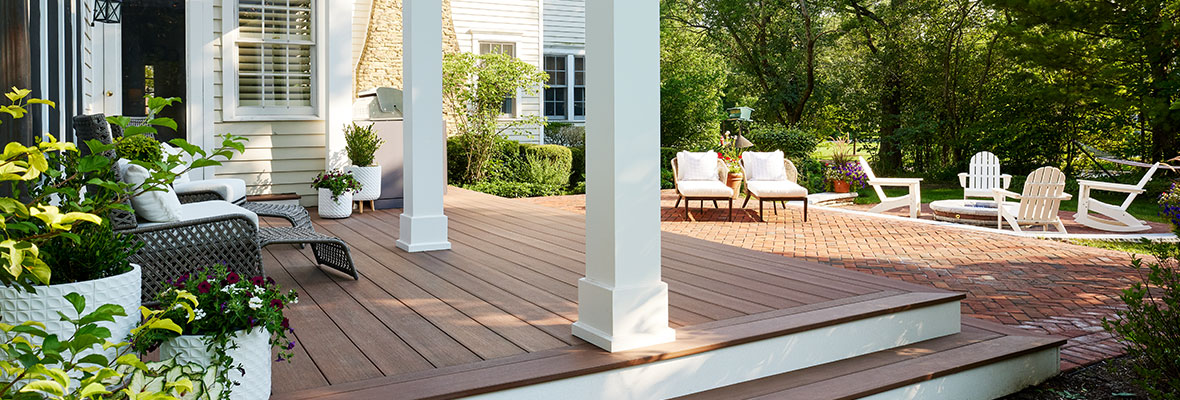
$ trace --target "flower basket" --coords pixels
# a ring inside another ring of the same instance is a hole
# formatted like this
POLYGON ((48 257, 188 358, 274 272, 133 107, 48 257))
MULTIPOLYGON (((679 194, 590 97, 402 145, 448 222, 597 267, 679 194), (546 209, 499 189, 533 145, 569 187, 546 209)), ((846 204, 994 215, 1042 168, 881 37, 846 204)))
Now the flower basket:
MULTIPOLYGON (((230 371, 230 380, 242 383, 231 388, 230 400, 265 400, 271 396, 271 355, 270 334, 265 328, 257 327, 249 330, 239 330, 228 342, 226 354, 232 358, 234 363, 242 365, 242 369, 230 371)), ((176 357, 177 361, 184 363, 194 363, 204 367, 213 366, 212 355, 208 350, 204 337, 200 335, 183 335, 161 343, 160 354, 162 358, 176 357)))
POLYGON ((318 189, 318 215, 322 218, 336 219, 349 217, 352 213, 352 204, 353 194, 350 192, 345 192, 333 199, 332 193, 330 189, 318 189))

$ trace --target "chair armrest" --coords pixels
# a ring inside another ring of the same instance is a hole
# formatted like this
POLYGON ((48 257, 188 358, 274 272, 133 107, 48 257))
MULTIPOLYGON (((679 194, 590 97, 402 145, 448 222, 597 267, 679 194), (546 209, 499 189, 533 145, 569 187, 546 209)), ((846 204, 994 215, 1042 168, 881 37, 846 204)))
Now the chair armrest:
POLYGON ((1124 184, 1107 182, 1084 180, 1078 180, 1079 188, 1080 190, 1093 189, 1115 192, 1134 194, 1142 194, 1145 190, 1136 185, 1124 184))
POLYGON ((1007 198, 1021 199, 1023 197, 1019 194, 1005 189, 997 188, 991 188, 992 192, 995 199, 997 203, 1001 203, 1007 198))
POLYGON ((148 301, 165 288, 165 281, 218 264, 226 265, 229 270, 248 277, 263 275, 258 228, 252 220, 243 215, 223 215, 214 217, 145 226, 117 232, 132 235, 145 245, 129 258, 131 262, 139 264, 143 269, 143 300, 148 301))
POLYGON ((883 186, 893 186, 897 187, 918 184, 922 181, 922 178, 878 178, 867 181, 870 185, 883 186))
POLYGON ((1001 180, 1001 184, 1003 189, 1007 189, 1009 188, 1011 183, 1012 177, 1010 174, 1001 174, 1000 176, 1001 180))
POLYGON ((970 175, 967 173, 959 173, 958 176, 959 181, 962 188, 967 188, 967 179, 970 175))
POLYGON ((228 201, 220 193, 213 191, 200 190, 184 192, 177 190, 176 194, 181 204, 185 204, 209 201, 214 201, 218 200, 223 201, 228 201))

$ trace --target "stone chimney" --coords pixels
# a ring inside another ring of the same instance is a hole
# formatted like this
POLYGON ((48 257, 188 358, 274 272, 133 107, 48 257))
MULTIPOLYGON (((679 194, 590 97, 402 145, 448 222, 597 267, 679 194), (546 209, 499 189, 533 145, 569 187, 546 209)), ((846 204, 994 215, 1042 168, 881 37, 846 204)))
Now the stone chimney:
MULTIPOLYGON (((402 58, 403 54, 402 43, 402 0, 372 0, 372 8, 369 19, 365 41, 355 72, 354 92, 380 86, 403 88, 402 75, 402 58)), ((444 52, 453 53, 459 52, 458 41, 453 21, 450 0, 443 0, 443 42, 444 52)))

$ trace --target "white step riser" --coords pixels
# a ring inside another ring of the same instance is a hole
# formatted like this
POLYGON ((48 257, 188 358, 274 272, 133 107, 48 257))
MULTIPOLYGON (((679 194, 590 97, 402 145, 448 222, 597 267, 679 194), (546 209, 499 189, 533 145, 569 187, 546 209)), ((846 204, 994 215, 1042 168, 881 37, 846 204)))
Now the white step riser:
POLYGON ((937 400, 946 399, 969 400, 987 400, 994 399, 1014 393, 1026 387, 1038 384, 1059 373, 1059 349, 1054 347, 934 379, 880 393, 861 400, 937 400))
POLYGON ((484 394, 472 397, 478 399, 651 399, 675 397, 792 371, 949 335, 960 333, 960 302, 953 301, 875 317, 871 317, 678 358, 484 394))

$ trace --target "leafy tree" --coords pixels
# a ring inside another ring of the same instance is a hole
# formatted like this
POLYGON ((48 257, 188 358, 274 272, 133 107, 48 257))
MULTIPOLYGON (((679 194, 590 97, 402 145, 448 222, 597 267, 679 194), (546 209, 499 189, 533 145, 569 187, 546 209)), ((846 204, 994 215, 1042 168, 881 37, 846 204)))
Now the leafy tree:
POLYGON ((687 29, 681 21, 689 19, 693 10, 685 0, 661 0, 661 41, 661 145, 667 147, 694 149, 715 145, 720 135, 720 121, 723 115, 722 97, 727 83, 728 68, 723 57, 713 52, 706 42, 707 38, 698 32, 687 29))
POLYGON ((466 142, 468 160, 463 182, 478 182, 484 178, 484 171, 497 137, 509 130, 532 126, 545 126, 544 118, 536 115, 527 115, 511 120, 501 120, 505 98, 520 91, 528 95, 536 95, 549 76, 535 66, 505 54, 490 54, 476 55, 469 53, 445 54, 443 65, 443 81, 444 101, 447 108, 455 112, 458 134, 468 136, 466 142))

